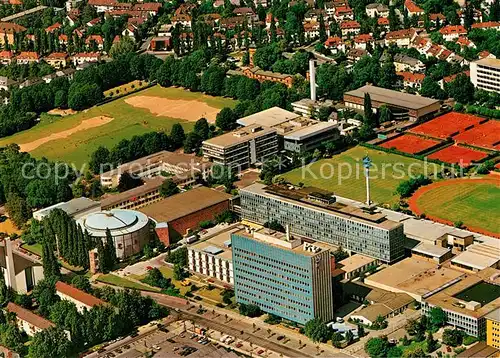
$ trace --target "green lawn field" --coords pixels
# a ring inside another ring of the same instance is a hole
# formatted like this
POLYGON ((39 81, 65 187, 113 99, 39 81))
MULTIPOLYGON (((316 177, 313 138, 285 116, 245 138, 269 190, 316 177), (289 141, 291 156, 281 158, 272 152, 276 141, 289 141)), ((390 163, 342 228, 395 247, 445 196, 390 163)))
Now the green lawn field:
POLYGON ((500 186, 493 183, 476 183, 472 180, 469 182, 460 182, 453 185, 440 186, 421 194, 416 201, 418 208, 428 216, 435 216, 453 222, 462 221, 464 225, 484 229, 494 233, 500 233, 500 186))
POLYGON ((340 196, 364 202, 366 198, 365 178, 362 163, 362 159, 366 154, 371 158, 373 166, 370 174, 371 200, 379 204, 393 204, 399 200, 399 196, 395 194, 395 190, 399 183, 409 178, 409 173, 417 175, 426 171, 431 174, 437 165, 398 155, 358 146, 331 158, 320 160, 310 165, 295 169, 281 176, 293 184, 302 183, 307 186, 313 186, 330 191, 340 196))
POLYGON ((195 122, 162 116, 157 116, 146 109, 134 107, 124 102, 127 98, 135 96, 152 96, 166 98, 174 100, 190 100, 204 102, 212 107, 221 109, 227 106, 232 107, 236 103, 233 99, 207 96, 201 93, 188 91, 180 88, 163 88, 158 85, 105 104, 70 116, 62 117, 43 115, 39 124, 30 129, 0 140, 0 147, 10 143, 25 144, 77 126, 84 120, 100 116, 106 116, 114 118, 112 121, 101 126, 79 131, 66 138, 50 141, 29 152, 36 157, 45 157, 51 160, 57 160, 75 164, 80 168, 83 163, 87 162, 90 155, 98 146, 102 145, 109 148, 115 145, 122 139, 129 139, 135 135, 139 135, 155 130, 169 131, 174 123, 181 123, 187 132, 191 130, 195 122))

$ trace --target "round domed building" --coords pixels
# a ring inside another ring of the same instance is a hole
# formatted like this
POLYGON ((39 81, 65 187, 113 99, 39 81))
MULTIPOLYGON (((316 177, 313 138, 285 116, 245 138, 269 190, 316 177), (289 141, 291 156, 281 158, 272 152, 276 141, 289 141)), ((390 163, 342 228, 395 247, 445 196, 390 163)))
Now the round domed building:
POLYGON ((111 209, 113 210, 90 213, 76 222, 94 238, 101 238, 105 243, 106 237, 106 230, 109 229, 114 242, 117 257, 122 259, 137 253, 141 251, 145 244, 149 242, 150 238, 150 231, 149 218, 144 214, 140 212, 132 210, 116 209, 111 209))

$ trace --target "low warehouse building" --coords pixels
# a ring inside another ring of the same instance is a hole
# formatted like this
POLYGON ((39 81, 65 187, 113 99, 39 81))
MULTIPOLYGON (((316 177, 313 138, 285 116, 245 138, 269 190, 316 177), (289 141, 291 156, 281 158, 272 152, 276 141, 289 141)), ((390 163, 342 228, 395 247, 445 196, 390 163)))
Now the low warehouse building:
POLYGON ((154 220, 157 224, 156 227, 160 240, 167 246, 181 237, 189 233, 189 231, 199 227, 200 222, 210 220, 214 220, 216 216, 230 209, 230 203, 231 195, 205 187, 198 187, 169 197, 139 209, 143 213, 154 220))
POLYGON ((113 238, 117 257, 121 259, 131 256, 141 251, 145 244, 149 242, 150 238, 150 231, 149 218, 141 212, 130 210, 115 209, 108 211, 103 211, 90 214, 76 222, 93 237, 102 239, 104 243, 106 239, 106 232, 108 228, 113 238))

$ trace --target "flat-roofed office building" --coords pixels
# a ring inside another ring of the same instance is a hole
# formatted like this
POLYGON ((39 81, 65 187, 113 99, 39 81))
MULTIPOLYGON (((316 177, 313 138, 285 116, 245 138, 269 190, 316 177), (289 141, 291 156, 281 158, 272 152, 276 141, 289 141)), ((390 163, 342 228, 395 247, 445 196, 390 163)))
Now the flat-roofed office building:
POLYGON ((500 59, 494 59, 486 58, 470 63, 470 75, 471 81, 476 88, 482 89, 487 91, 500 92, 500 59))
POLYGON ((331 269, 331 255, 327 244, 319 243, 302 243, 301 239, 282 233, 263 228, 253 232, 248 229, 241 230, 231 235, 231 240, 233 255, 233 268, 235 292, 238 303, 257 305, 264 311, 304 325, 310 319, 319 318, 327 322, 333 319, 333 299, 331 269))
POLYGON ((214 163, 234 168, 246 168, 252 165, 262 163, 267 158, 278 153, 278 140, 275 128, 269 128, 254 124, 207 140, 203 142, 202 148, 204 156, 214 163))
POLYGON ((335 198, 332 194, 317 188, 311 187, 290 189, 286 186, 266 186, 260 183, 255 183, 240 190, 242 219, 261 224, 275 220, 284 225, 290 225, 290 229, 294 234, 335 245, 340 246, 348 250, 375 258, 385 262, 393 262, 404 255, 404 241, 403 224, 388 220, 385 215, 377 211, 368 211, 355 207, 335 202, 335 198))
POLYGON ((366 85, 355 90, 344 93, 344 101, 347 108, 364 111, 364 100, 365 94, 369 94, 373 108, 376 112, 381 106, 385 105, 389 107, 394 118, 398 120, 405 120, 409 119, 415 121, 432 117, 440 108, 440 101, 425 97, 409 94, 370 85, 366 85))

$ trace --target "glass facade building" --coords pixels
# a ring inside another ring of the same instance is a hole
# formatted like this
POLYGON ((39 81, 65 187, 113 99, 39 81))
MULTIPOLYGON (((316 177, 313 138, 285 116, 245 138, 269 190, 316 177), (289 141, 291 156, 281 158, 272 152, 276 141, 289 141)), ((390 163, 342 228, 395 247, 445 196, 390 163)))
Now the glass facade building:
POLYGON ((234 287, 238 303, 254 304, 260 307, 263 311, 274 314, 288 320, 303 324, 317 316, 326 322, 333 320, 333 300, 330 251, 311 244, 302 245, 300 240, 282 241, 283 246, 279 244, 279 240, 269 236, 263 236, 267 239, 257 238, 243 230, 232 235, 232 240, 234 287))
POLYGON ((290 190, 290 196, 284 195, 283 191, 278 195, 270 188, 260 183, 256 183, 240 190, 242 219, 262 225, 276 219, 282 226, 289 225, 293 234, 298 235, 337 246, 341 246, 345 249, 390 263, 404 256, 404 239, 403 224, 389 220, 379 213, 372 214, 364 212, 360 209, 343 205, 333 205, 320 203, 301 197, 301 189, 290 190))

